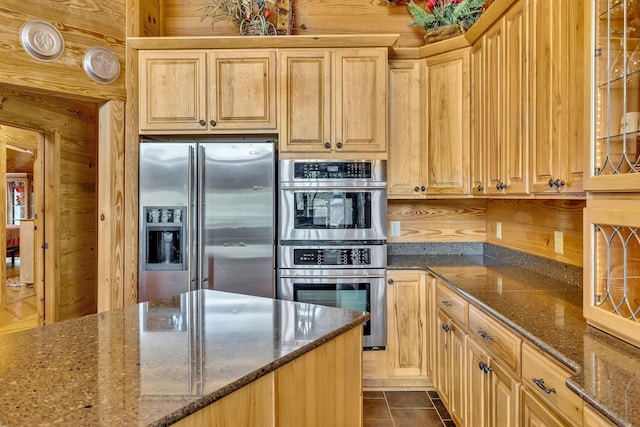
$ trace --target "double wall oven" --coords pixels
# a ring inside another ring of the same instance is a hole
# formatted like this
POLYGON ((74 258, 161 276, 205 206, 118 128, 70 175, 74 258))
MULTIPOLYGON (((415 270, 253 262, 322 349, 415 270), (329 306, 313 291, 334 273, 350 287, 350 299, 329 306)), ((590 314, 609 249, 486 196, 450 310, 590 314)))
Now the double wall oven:
POLYGON ((363 346, 367 349, 383 349, 386 345, 386 227, 387 221, 386 162, 379 160, 281 160, 279 166, 279 219, 278 278, 277 295, 282 299, 370 312, 371 318, 365 323, 363 346))

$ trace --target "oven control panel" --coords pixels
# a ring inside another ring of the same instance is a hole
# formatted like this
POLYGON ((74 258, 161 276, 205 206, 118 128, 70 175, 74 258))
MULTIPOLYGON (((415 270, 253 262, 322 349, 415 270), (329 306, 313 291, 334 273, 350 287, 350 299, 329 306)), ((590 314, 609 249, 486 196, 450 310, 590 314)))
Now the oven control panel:
POLYGON ((371 265, 371 252, 369 248, 301 248, 299 249, 294 249, 294 265, 298 266, 313 265, 340 266, 350 265, 367 266, 371 265))
POLYGON ((333 162, 329 161, 316 162, 304 161, 300 161, 294 163, 294 179, 370 179, 372 176, 372 165, 370 161, 337 161, 333 162))

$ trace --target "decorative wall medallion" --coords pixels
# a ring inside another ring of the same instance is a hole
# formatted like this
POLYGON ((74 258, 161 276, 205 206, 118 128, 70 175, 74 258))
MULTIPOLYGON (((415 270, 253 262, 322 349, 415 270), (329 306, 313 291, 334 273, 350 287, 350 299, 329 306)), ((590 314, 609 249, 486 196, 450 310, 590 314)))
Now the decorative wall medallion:
POLYGON ((44 21, 35 20, 27 22, 23 25, 20 31, 20 41, 25 51, 34 58, 38 60, 47 62, 56 60, 61 56, 64 50, 64 40, 60 32, 51 23, 44 21))
POLYGON ((102 84, 109 84, 114 82, 118 77, 120 73, 120 64, 115 54, 105 47, 99 46, 93 46, 86 50, 83 60, 83 67, 88 76, 95 81, 102 84))

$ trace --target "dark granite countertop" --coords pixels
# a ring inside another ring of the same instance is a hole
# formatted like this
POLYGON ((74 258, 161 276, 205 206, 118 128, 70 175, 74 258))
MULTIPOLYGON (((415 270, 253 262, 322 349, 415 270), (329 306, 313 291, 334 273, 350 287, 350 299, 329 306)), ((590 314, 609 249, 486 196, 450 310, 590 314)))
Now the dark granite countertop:
POLYGON ((141 426, 170 424, 194 412, 360 324, 368 318, 368 314, 315 305, 205 290, 192 292, 176 297, 150 302, 11 334, 0 336, 0 426, 59 425, 80 426, 101 425, 141 426))
POLYGON ((445 255, 439 256, 393 255, 388 258, 389 269, 418 269, 431 271, 473 303, 552 356, 576 374, 567 380, 567 386, 616 424, 623 426, 640 425, 640 349, 587 325, 583 317, 582 304, 583 293, 580 287, 540 274, 535 271, 482 255, 445 255))

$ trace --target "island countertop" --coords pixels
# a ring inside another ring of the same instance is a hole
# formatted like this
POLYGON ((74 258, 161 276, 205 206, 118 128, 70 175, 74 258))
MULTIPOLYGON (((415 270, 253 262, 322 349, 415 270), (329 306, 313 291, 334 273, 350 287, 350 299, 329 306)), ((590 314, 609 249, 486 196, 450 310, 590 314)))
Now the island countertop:
POLYGON ((51 425, 168 425, 204 407, 364 322, 369 314, 315 305, 206 290, 202 290, 49 325, 0 337, 0 426, 51 425))

